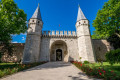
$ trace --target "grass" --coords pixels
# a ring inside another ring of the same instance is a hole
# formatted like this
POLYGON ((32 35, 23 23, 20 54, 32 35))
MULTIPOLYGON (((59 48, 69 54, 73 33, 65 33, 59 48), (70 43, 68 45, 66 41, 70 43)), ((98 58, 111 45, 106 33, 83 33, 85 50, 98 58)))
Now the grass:
POLYGON ((11 69, 16 67, 20 64, 10 63, 0 63, 0 70, 9 69, 7 68, 11 69))
POLYGON ((115 64, 111 66, 108 62, 103 62, 103 65, 100 64, 102 63, 89 63, 83 64, 85 63, 75 61, 71 61, 71 63, 75 65, 76 67, 80 69, 90 77, 94 77, 99 79, 108 80, 120 80, 120 64, 115 64))
POLYGON ((2 65, 12 65, 16 63, 0 63, 0 67, 2 65))
POLYGON ((103 70, 110 71, 114 71, 116 74, 116 76, 120 76, 120 64, 115 64, 112 66, 107 62, 103 62, 103 65, 100 64, 102 63, 94 63, 90 64, 92 63, 86 64, 84 65, 89 65, 92 69, 93 67, 100 68, 98 67, 103 68, 105 69, 103 70))
POLYGON ((39 63, 26 64, 22 64, 8 63, 0 63, 0 78, 6 76, 6 75, 10 75, 17 72, 22 71, 29 68, 40 65, 45 63, 47 62, 41 62, 39 63))

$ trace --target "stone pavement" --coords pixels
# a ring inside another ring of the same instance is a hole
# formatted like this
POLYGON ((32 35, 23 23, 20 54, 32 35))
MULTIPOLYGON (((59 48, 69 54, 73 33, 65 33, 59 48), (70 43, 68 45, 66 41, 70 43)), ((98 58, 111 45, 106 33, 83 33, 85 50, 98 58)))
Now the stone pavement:
POLYGON ((15 74, 11 75, 1 79, 0 80, 97 80, 95 79, 89 78, 77 68, 69 62, 68 63, 62 62, 49 62, 47 63, 46 63, 42 65, 37 66, 33 68, 28 69, 24 71, 19 72, 15 74))

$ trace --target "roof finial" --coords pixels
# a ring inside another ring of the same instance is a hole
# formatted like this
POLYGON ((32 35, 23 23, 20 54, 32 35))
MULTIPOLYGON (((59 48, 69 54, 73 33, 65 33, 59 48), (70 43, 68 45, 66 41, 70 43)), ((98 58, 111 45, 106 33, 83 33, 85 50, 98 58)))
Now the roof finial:
POLYGON ((78 7, 80 7, 79 3, 78 2, 78 7))
POLYGON ((38 2, 38 8, 40 4, 38 2))

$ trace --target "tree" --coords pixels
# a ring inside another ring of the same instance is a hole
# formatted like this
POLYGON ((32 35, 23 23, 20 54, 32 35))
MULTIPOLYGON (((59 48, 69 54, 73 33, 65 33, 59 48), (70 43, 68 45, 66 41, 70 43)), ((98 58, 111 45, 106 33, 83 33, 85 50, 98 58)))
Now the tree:
POLYGON ((107 39, 108 43, 109 41, 110 43, 114 48, 115 49, 116 49, 120 48, 120 37, 118 35, 114 34, 113 34, 107 39))
POLYGON ((109 0, 109 1, 105 3, 102 9, 98 11, 96 19, 93 21, 93 27, 95 27, 96 31, 95 29, 94 33, 92 37, 94 38, 101 39, 106 39, 110 36, 114 34, 118 35, 119 38, 120 36, 120 0, 109 0))
POLYGON ((10 43, 12 39, 11 35, 23 33, 25 33, 26 29, 27 29, 27 25, 26 24, 27 18, 26 18, 27 16, 22 9, 19 9, 13 0, 1 0, 0 3, 0 44, 4 46, 0 49, 0 53, 4 53, 2 52, 7 51, 9 53, 11 53, 11 45, 10 43))
POLYGON ((107 52, 105 56, 107 61, 112 65, 116 63, 120 63, 120 49, 115 49, 117 50, 112 50, 108 52, 107 52))

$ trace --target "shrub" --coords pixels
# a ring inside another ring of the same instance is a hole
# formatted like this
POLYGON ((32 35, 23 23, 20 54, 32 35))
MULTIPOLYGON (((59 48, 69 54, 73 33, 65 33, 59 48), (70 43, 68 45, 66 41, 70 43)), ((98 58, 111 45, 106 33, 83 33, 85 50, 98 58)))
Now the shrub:
POLYGON ((115 49, 117 50, 112 50, 108 52, 107 52, 105 56, 107 61, 112 65, 116 63, 120 63, 120 49, 115 49))
POLYGON ((3 55, 1 51, 0 53, 0 64, 2 62, 1 59, 3 55))
POLYGON ((84 61, 83 65, 84 64, 89 64, 89 61, 84 61))
POLYGON ((4 76, 5 75, 3 71, 0 70, 0 78, 4 76))

